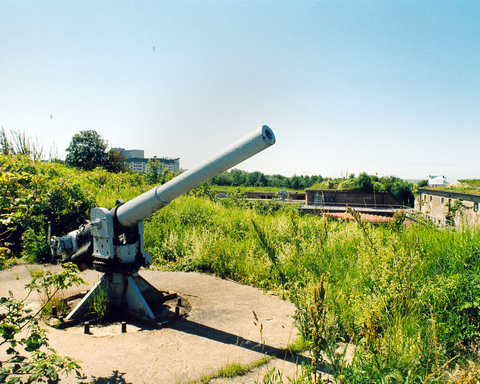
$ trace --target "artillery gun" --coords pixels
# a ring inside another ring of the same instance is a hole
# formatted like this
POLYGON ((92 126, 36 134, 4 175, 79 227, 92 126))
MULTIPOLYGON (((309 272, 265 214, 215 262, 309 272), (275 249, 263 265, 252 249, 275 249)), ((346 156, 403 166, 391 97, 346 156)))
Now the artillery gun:
POLYGON ((118 201, 115 207, 109 210, 105 208, 94 208, 91 212, 91 219, 79 228, 62 237, 53 236, 49 239, 52 255, 62 257, 64 262, 72 262, 78 265, 80 270, 93 269, 104 273, 93 288, 67 316, 66 320, 73 323, 81 321, 88 312, 95 296, 100 289, 107 293, 111 304, 118 309, 125 311, 129 314, 152 322, 156 322, 156 317, 147 301, 155 295, 156 289, 138 274, 139 269, 151 265, 151 256, 145 251, 143 236, 144 231, 143 220, 168 205, 171 201, 274 144, 276 140, 273 131, 265 124, 192 169, 185 172, 166 183, 155 187, 141 195, 127 202, 118 201))

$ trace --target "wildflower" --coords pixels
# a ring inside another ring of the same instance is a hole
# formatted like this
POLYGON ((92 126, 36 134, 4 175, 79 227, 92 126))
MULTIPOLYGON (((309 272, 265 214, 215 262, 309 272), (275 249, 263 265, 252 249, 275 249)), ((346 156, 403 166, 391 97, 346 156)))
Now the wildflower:
POLYGON ((78 203, 76 201, 74 204, 75 207, 78 207, 78 203))
POLYGON ((51 202, 47 202, 47 205, 51 205, 51 202))

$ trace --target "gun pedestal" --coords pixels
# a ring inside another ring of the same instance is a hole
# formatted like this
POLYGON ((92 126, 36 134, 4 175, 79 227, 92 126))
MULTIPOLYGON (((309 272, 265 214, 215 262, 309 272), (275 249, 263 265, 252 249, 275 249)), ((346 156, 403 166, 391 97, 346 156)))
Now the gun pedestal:
POLYGON ((137 273, 105 273, 89 292, 66 317, 66 321, 75 324, 83 321, 90 312, 95 299, 107 295, 111 309, 118 313, 124 313, 134 318, 145 321, 152 324, 161 324, 155 311, 156 307, 163 302, 177 297, 176 294, 161 292, 151 285, 137 273))
MULTIPOLYGON (((151 263, 151 256, 144 250, 143 239, 143 222, 127 229, 115 224, 115 213, 122 203, 117 201, 117 205, 111 212, 104 208, 96 208, 92 210, 91 216, 92 220, 88 225, 91 235, 93 246, 88 247, 91 253, 89 260, 91 264, 86 266, 104 273, 100 279, 93 288, 68 315, 66 319, 67 323, 75 324, 84 320, 92 310, 93 302, 108 299, 110 310, 115 314, 125 313, 132 317, 152 323, 158 323, 158 316, 154 309, 163 302, 174 298, 175 294, 160 292, 139 275, 138 271, 140 267, 148 267, 151 263)), ((82 252, 71 259, 78 263, 84 262, 82 252)))

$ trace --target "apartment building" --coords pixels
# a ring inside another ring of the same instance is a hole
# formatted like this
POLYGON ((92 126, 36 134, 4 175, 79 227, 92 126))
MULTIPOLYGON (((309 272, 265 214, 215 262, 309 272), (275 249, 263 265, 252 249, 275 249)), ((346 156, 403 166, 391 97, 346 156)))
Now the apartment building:
POLYGON ((144 158, 144 150, 137 149, 127 150, 123 148, 111 148, 114 150, 120 153, 129 159, 132 158, 144 158))
POLYGON ((164 157, 162 158, 154 157, 150 159, 144 157, 144 150, 135 149, 131 150, 127 150, 123 148, 111 148, 114 150, 121 153, 128 158, 127 159, 126 163, 129 168, 132 172, 138 173, 147 172, 149 169, 149 160, 157 161, 162 165, 162 170, 167 169, 172 172, 176 173, 180 171, 180 158, 168 158, 164 157))

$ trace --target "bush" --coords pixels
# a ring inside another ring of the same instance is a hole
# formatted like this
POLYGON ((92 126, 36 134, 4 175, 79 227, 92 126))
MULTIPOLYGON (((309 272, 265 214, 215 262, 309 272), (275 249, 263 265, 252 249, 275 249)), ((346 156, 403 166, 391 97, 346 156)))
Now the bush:
POLYGON ((3 257, 17 257, 24 255, 31 262, 47 262, 51 261, 50 251, 47 245, 47 237, 48 223, 52 222, 52 233, 65 233, 79 226, 89 215, 91 209, 95 204, 94 198, 79 185, 64 178, 62 174, 74 176, 62 166, 58 164, 46 164, 20 156, 0 156, 0 163, 1 171, 0 178, 0 246, 3 250, 3 257))

